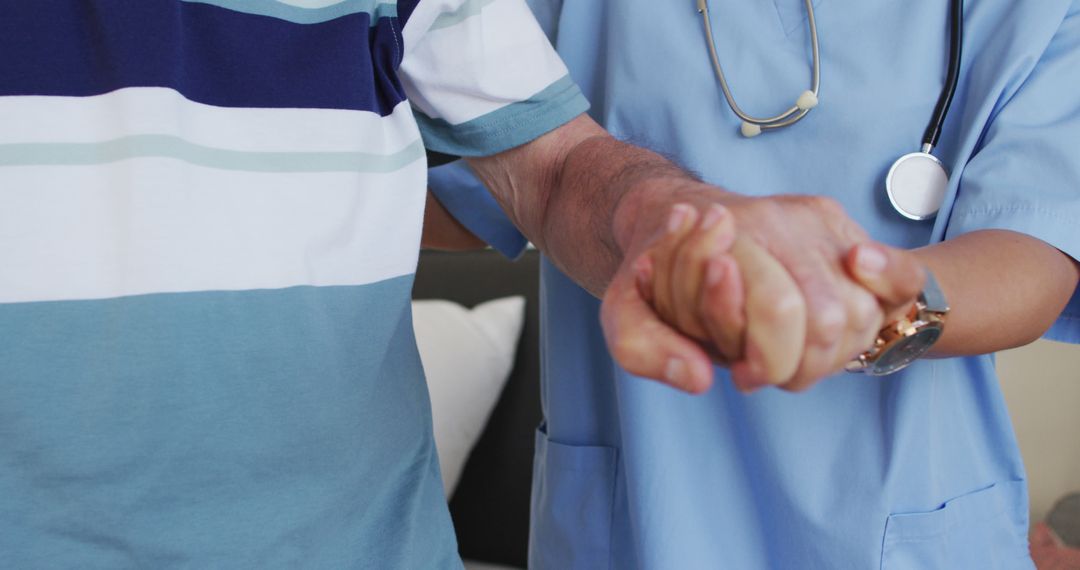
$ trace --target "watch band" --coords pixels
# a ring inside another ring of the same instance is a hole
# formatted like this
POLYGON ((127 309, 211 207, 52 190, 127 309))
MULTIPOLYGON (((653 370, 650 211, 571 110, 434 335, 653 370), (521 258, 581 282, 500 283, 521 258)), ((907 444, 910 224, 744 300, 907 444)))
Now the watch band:
POLYGON ((923 302, 928 310, 941 313, 946 313, 949 309, 947 301, 932 271, 924 265, 925 281, 921 295, 923 302))

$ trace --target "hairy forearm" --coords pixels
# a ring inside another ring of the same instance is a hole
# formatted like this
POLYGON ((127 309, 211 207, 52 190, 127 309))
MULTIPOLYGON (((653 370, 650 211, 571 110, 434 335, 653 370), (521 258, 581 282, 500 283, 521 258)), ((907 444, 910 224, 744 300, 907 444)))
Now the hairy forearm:
POLYGON ((559 182, 553 189, 548 201, 541 232, 545 247, 563 270, 577 277, 588 291, 597 296, 601 295, 634 239, 641 233, 651 234, 662 228, 668 213, 668 207, 648 208, 653 199, 674 194, 689 186, 700 186, 690 175, 659 155, 606 137, 595 137, 578 146, 567 158, 559 182))
POLYGON ((939 357, 988 353, 1024 345, 1035 340, 1049 328, 1076 289, 1080 271, 1074 260, 1041 240, 1019 233, 1002 230, 986 230, 969 234, 913 251, 933 271, 950 305, 950 312, 943 335, 929 355, 939 357))
POLYGON ((591 293, 600 297, 624 257, 624 250, 637 233, 659 230, 667 209, 648 208, 650 197, 678 191, 687 186, 701 186, 694 178, 666 159, 652 152, 617 141, 589 119, 582 117, 526 146, 483 159, 471 159, 470 164, 522 232, 562 270, 591 293))

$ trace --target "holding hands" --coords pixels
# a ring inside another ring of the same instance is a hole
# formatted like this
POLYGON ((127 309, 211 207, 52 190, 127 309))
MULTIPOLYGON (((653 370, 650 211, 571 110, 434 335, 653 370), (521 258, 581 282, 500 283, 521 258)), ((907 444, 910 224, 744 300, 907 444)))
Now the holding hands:
POLYGON ((713 361, 730 367, 735 385, 746 392, 769 384, 797 391, 843 369, 845 363, 871 346, 881 326, 912 305, 923 284, 923 270, 911 253, 872 242, 867 235, 832 199, 812 196, 781 196, 754 198, 697 189, 665 203, 666 219, 661 229, 632 243, 625 261, 604 296, 602 317, 607 340, 617 361, 631 373, 656 378, 691 393, 705 390, 711 384, 713 361))

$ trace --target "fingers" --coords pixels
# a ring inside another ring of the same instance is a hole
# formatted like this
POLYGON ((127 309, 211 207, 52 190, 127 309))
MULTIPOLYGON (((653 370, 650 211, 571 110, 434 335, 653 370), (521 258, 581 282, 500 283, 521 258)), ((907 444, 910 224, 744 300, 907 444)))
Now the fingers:
MULTIPOLYGON (((746 346, 747 366, 733 370, 738 384, 744 383, 756 387, 767 381, 789 391, 803 391, 823 378, 841 371, 851 358, 871 346, 885 316, 875 296, 848 277, 843 264, 842 249, 831 255, 825 250, 808 247, 798 256, 790 255, 776 262, 788 272, 790 287, 794 287, 803 304, 801 314, 804 319, 803 343, 786 356, 776 345, 746 346), (795 369, 785 376, 780 376, 775 367, 766 378, 753 366, 755 353, 767 362, 790 364, 795 361, 795 369)), ((748 330, 754 328, 756 317, 751 313, 749 299, 747 305, 748 330)), ((765 327, 774 340, 778 329, 765 327)), ((796 318, 794 309, 788 320, 796 318)))
POLYGON ((879 333, 885 322, 885 315, 879 305, 876 297, 858 285, 852 285, 849 293, 846 297, 847 301, 849 320, 851 325, 844 347, 839 354, 840 360, 835 363, 836 368, 842 368, 858 355, 872 347, 879 333))
POLYGON ((651 301, 658 314, 685 334, 709 342, 726 361, 742 360, 744 346, 748 349, 746 363, 735 376, 735 383, 744 390, 764 384, 782 384, 791 380, 799 365, 806 336, 807 311, 799 288, 783 266, 761 246, 748 237, 733 242, 734 230, 728 213, 722 208, 709 209, 695 233, 692 226, 693 215, 683 214, 673 215, 667 234, 644 256, 634 263, 643 303, 651 301), (731 256, 720 253, 730 246, 731 256))
POLYGON ((798 371, 784 387, 794 391, 805 389, 816 379, 826 376, 834 370, 850 326, 843 297, 842 282, 827 271, 827 266, 821 258, 805 260, 814 270, 811 274, 802 269, 800 285, 807 305, 807 335, 804 350, 798 371))
POLYGON ((640 294, 629 269, 615 278, 605 294, 601 308, 601 321, 607 343, 613 356, 620 366, 635 375, 656 379, 675 388, 692 393, 702 393, 712 385, 712 367, 708 355, 696 342, 678 333, 662 321, 640 294))
MULTIPOLYGON (((671 276, 670 292, 672 296, 673 318, 672 323, 679 329, 702 341, 709 341, 711 336, 710 328, 717 329, 725 327, 726 323, 713 321, 701 312, 701 299, 707 286, 706 279, 710 260, 728 251, 732 244, 735 234, 734 220, 729 211, 720 205, 711 205, 705 211, 698 227, 686 237, 675 251, 671 276)), ((741 335, 741 329, 730 333, 741 335)))
POLYGON ((852 247, 845 259, 846 269, 853 279, 872 293, 878 298, 884 311, 890 315, 907 308, 916 298, 924 286, 925 278, 925 271, 914 255, 907 251, 873 243, 863 243, 852 247))
POLYGON ((699 303, 703 323, 716 350, 725 362, 734 362, 743 358, 746 318, 744 310, 745 294, 742 274, 736 261, 730 255, 724 254, 713 257, 707 262, 704 285, 699 303))
POLYGON ((640 256, 633 264, 633 268, 635 279, 639 294, 646 303, 651 304, 654 302, 655 294, 653 283, 655 275, 652 257, 648 251, 640 256))
POLYGON ((734 220, 727 209, 719 205, 711 205, 701 214, 692 205, 678 204, 672 208, 664 234, 643 254, 633 263, 639 290, 645 300, 653 305, 660 317, 684 334, 703 342, 709 342, 710 334, 703 322, 699 300, 703 295, 706 271, 710 259, 725 252, 730 246, 735 234, 734 220))
MULTIPOLYGON (((660 317, 671 323, 676 324, 676 301, 673 292, 677 277, 672 276, 677 259, 675 252, 696 226, 700 216, 696 208, 688 204, 675 204, 670 211, 664 233, 646 252, 652 263, 652 281, 651 301, 660 317)), ((688 334, 699 337, 705 333, 700 328, 696 330, 683 330, 688 334)))
POLYGON ((746 335, 746 366, 732 371, 738 375, 738 383, 749 385, 762 383, 785 384, 795 375, 802 355, 806 336, 807 308, 798 286, 784 267, 767 251, 750 238, 738 237, 730 250, 742 273, 745 295, 746 335))
POLYGON ((781 387, 789 391, 801 391, 810 387, 819 379, 838 372, 856 355, 870 347, 880 328, 883 320, 883 313, 875 297, 864 289, 841 276, 834 285, 839 295, 840 304, 831 306, 824 318, 819 314, 817 319, 811 318, 807 328, 816 332, 810 333, 799 370, 791 381, 781 387))

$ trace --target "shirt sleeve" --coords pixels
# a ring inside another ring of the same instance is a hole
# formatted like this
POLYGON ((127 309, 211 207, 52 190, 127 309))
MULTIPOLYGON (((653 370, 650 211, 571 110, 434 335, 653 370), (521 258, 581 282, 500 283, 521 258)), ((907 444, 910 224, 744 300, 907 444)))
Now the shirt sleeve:
MULTIPOLYGON (((1076 90, 1080 83, 1080 11, 1075 3, 1023 85, 993 118, 985 131, 982 143, 963 170, 957 195, 948 222, 945 239, 978 230, 1003 229, 1021 232, 1045 241, 1076 260, 1080 258, 1080 105, 1076 90)), ((1080 296, 1075 292, 1067 307, 1045 336, 1053 340, 1080 343, 1080 296)))
POLYGON ((429 188, 448 212, 474 234, 508 258, 515 259, 523 253, 528 244, 527 240, 511 222, 496 201, 462 160, 429 169, 429 188))
POLYGON ((588 109, 588 104, 535 20, 524 0, 420 0, 403 28, 404 52, 400 73, 403 87, 412 105, 426 147, 439 152, 460 156, 487 156, 524 144, 564 124, 588 109))

